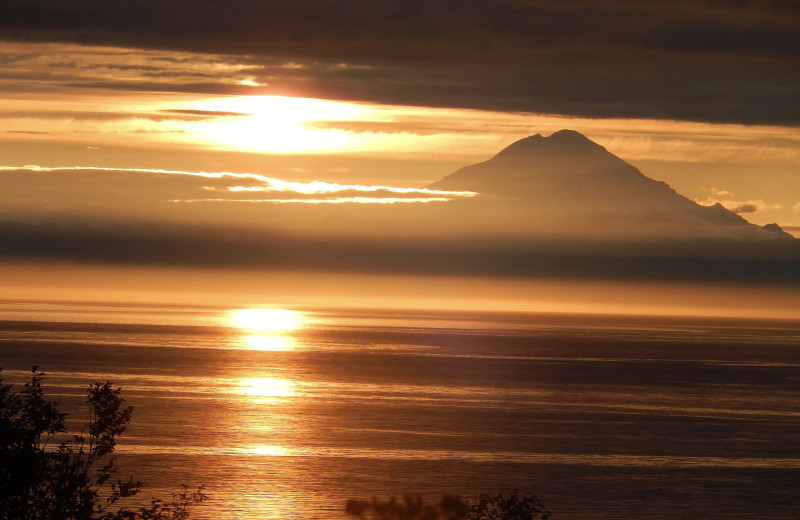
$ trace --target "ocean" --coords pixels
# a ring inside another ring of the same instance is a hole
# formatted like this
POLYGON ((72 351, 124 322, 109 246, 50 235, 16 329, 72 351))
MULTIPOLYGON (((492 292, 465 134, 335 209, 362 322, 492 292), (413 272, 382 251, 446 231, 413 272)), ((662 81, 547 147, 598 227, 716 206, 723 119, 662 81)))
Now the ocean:
POLYGON ((59 401, 76 427, 86 415, 85 389, 92 382, 110 380, 134 408, 133 421, 116 449, 122 477, 131 474, 147 483, 141 498, 164 497, 182 484, 205 485, 210 499, 195 510, 192 519, 343 519, 345 500, 418 494, 434 499, 445 493, 469 496, 479 491, 514 490, 534 492, 558 520, 609 519, 799 519, 800 513, 800 321, 669 317, 297 309, 247 309, 0 301, 0 365, 5 383, 24 384, 34 364, 44 371, 46 396, 59 401))

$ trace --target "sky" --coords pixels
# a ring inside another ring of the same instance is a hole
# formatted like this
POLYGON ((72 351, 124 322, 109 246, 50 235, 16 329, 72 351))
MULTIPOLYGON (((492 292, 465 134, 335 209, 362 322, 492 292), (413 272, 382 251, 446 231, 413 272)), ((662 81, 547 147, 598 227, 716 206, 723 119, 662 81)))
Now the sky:
MULTIPOLYGON (((800 132, 799 5, 787 0, 650 2, 626 0, 527 1, 522 0, 283 2, 176 0, 171 2, 7 0, 0 7, 0 217, 6 238, 5 269, 33 263, 106 266, 255 269, 358 273, 542 278, 553 279, 559 273, 518 267, 531 258, 515 252, 517 263, 459 261, 451 273, 442 257, 475 258, 484 249, 482 245, 420 242, 389 246, 384 224, 414 212, 427 215, 481 196, 465 191, 430 190, 424 187, 466 165, 484 161, 520 138, 573 128, 682 195, 703 205, 719 203, 759 226, 773 222, 800 238, 800 132), (217 247, 223 235, 239 260, 207 253, 217 247), (341 246, 347 225, 358 231, 359 246, 341 246), (310 233, 317 242, 304 251, 310 233), (35 255, 16 255, 18 246, 35 255)), ((667 284, 669 275, 615 261, 606 273, 623 272, 667 284)), ((796 257, 782 257, 760 269, 792 271, 796 257)), ((14 295, 45 294, 32 282, 14 289, 14 295)), ((568 278, 591 278, 584 267, 563 273, 568 278)), ((593 262, 610 255, 595 248, 584 255, 593 262)), ((760 272, 755 281, 788 283, 760 272)), ((546 250, 557 265, 565 252, 546 250)), ((683 272, 680 282, 705 278, 683 272)))

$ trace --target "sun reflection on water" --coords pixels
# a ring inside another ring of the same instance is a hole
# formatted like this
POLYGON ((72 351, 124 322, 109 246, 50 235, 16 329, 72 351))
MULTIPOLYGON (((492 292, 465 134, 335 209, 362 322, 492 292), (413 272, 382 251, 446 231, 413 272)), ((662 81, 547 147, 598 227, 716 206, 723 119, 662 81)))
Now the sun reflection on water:
POLYGON ((300 312, 286 309, 254 308, 233 310, 231 318, 233 323, 237 328, 261 332, 270 332, 292 330, 300 328, 302 321, 302 316, 300 312))
POLYGON ((297 342, 294 336, 295 332, 301 329, 304 321, 303 314, 297 311, 282 309, 260 308, 250 308, 230 311, 229 320, 232 325, 243 332, 237 342, 241 347, 248 350, 263 351, 293 351, 297 346, 297 342))
POLYGON ((294 338, 290 336, 267 334, 262 334, 258 335, 253 335, 241 336, 239 344, 247 350, 271 352, 279 352, 295 350, 297 344, 294 338))
POLYGON ((234 329, 230 340, 232 347, 241 351, 230 354, 241 372, 231 374, 226 381, 232 399, 232 408, 225 418, 227 430, 234 432, 234 437, 228 445, 241 457, 241 464, 227 488, 216 497, 216 509, 271 520, 299 518, 298 511, 304 506, 289 498, 281 490, 282 483, 296 481, 298 477, 297 456, 305 452, 301 440, 307 438, 308 425, 302 412, 304 395, 302 379, 296 379, 291 369, 295 354, 289 354, 301 345, 302 329, 309 326, 312 314, 292 310, 275 308, 250 308, 230 310, 226 317, 229 327, 234 329))
POLYGON ((290 456, 295 455, 295 451, 289 447, 286 446, 276 445, 260 444, 249 446, 244 449, 244 453, 251 455, 275 457, 290 456))
POLYGON ((282 490, 284 483, 297 481, 299 477, 296 459, 305 451, 297 447, 297 440, 304 437, 301 415, 298 415, 297 382, 280 377, 271 377, 269 369, 254 366, 248 371, 256 377, 234 379, 229 391, 236 396, 233 401, 234 406, 227 416, 225 429, 235 434, 226 446, 236 457, 237 467, 218 488, 212 498, 215 510, 225 512, 224 518, 231 516, 275 520, 297 518, 304 505, 289 497, 282 490))
POLYGON ((294 382, 286 379, 274 378, 246 378, 240 380, 239 384, 243 394, 253 397, 265 397, 269 398, 286 397, 292 397, 295 393, 295 389, 294 382))

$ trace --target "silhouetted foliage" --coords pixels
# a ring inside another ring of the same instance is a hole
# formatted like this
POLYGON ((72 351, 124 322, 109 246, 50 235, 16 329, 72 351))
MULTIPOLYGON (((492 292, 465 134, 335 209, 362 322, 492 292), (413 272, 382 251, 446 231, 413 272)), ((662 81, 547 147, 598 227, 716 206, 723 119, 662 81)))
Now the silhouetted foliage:
POLYGON ((521 495, 516 491, 512 491, 507 495, 502 492, 495 494, 481 493, 477 498, 475 502, 470 505, 470 513, 467 518, 471 520, 532 520, 536 519, 547 520, 551 514, 537 497, 529 493, 521 495))
POLYGON ((466 501, 457 496, 446 495, 436 504, 426 504, 420 496, 406 496, 399 500, 395 498, 384 501, 374 499, 370 501, 348 500, 345 510, 347 514, 361 520, 534 520, 538 519, 547 520, 551 514, 536 496, 529 493, 521 495, 516 491, 508 493, 500 492, 495 494, 483 493, 476 495, 472 500, 466 501))
POLYGON ((426 504, 420 496, 407 495, 400 500, 393 498, 386 501, 380 501, 376 499, 368 501, 349 500, 346 505, 346 512, 351 516, 366 520, 459 520, 468 518, 469 506, 457 497, 446 495, 436 504, 426 504))
POLYGON ((127 429, 133 410, 120 395, 121 389, 113 388, 110 382, 91 384, 88 389, 86 401, 89 406, 89 414, 82 431, 68 436, 65 424, 66 414, 58 412, 58 402, 45 400, 41 384, 44 374, 34 365, 31 379, 19 394, 12 391, 12 385, 4 385, 0 376, 0 520, 184 520, 188 518, 190 507, 207 499, 202 486, 191 492, 185 485, 182 492, 173 493, 170 502, 154 499, 149 506, 134 508, 120 506, 119 502, 140 493, 143 483, 130 477, 126 481, 116 477, 118 469, 111 455, 115 449, 117 437, 127 429))

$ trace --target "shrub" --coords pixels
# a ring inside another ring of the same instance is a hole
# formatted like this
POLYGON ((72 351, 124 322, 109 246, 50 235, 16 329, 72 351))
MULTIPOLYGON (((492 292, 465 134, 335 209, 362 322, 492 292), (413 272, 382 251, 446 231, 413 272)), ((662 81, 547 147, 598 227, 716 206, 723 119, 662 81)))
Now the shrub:
POLYGON ((394 498, 384 501, 374 499, 370 501, 351 500, 347 502, 345 510, 348 515, 363 520, 538 520, 548 520, 550 513, 536 496, 529 493, 519 494, 516 490, 507 494, 503 492, 494 494, 482 493, 468 501, 446 494, 438 503, 428 504, 419 496, 406 496, 400 500, 394 498))
POLYGON ((139 493, 144 483, 129 477, 126 481, 116 477, 118 469, 112 456, 117 438, 127 429, 133 410, 120 395, 122 389, 114 388, 110 382, 91 384, 87 390, 88 418, 78 434, 68 435, 65 425, 66 414, 58 412, 58 402, 46 400, 41 385, 44 374, 34 365, 31 379, 18 394, 0 378, 0 519, 5 520, 184 520, 188 518, 190 507, 207 499, 202 486, 191 492, 185 485, 182 492, 173 493, 171 501, 153 499, 147 507, 132 508, 121 506, 120 502, 139 493))

